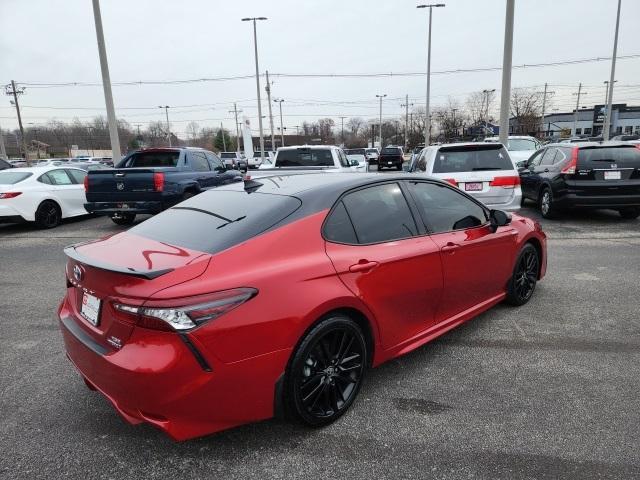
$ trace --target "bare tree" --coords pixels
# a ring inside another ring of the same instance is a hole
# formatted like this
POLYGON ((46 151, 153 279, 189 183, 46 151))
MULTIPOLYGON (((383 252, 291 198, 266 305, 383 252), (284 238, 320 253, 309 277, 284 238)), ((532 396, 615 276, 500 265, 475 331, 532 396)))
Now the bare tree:
POLYGON ((439 129, 438 139, 441 141, 449 141, 459 136, 461 128, 467 117, 465 112, 460 107, 459 102, 451 97, 449 97, 447 103, 443 106, 435 108, 433 114, 435 122, 439 129))
POLYGON ((190 121, 186 126, 186 130, 185 128, 186 133, 189 138, 191 144, 194 145, 200 136, 200 127, 198 123, 194 121, 190 121))
POLYGON ((359 117, 351 117, 347 122, 346 126, 351 134, 351 135, 356 136, 359 134, 362 128, 366 128, 366 122, 363 118, 359 117))
POLYGON ((513 118, 514 133, 526 133, 534 136, 540 125, 540 121, 542 112, 543 96, 543 92, 529 88, 516 88, 512 90, 510 104, 511 115, 513 118))
POLYGON ((472 125, 477 125, 484 121, 489 122, 493 121, 493 118, 491 114, 492 107, 495 101, 496 96, 495 91, 485 91, 480 91, 471 93, 465 102, 466 112, 472 125))

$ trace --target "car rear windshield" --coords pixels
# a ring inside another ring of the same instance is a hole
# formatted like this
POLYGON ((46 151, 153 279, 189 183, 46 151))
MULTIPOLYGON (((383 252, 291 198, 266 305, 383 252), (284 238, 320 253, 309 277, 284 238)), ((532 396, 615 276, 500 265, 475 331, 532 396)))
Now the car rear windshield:
POLYGON ((508 139, 509 151, 529 151, 536 150, 536 142, 532 140, 526 139, 508 139))
POLYGON ((447 173, 496 170, 513 170, 514 168, 505 149, 501 144, 486 143, 476 145, 444 147, 439 150, 436 156, 433 169, 433 173, 447 173))
POLYGON ((346 151, 347 155, 365 155, 365 149, 349 149, 346 151))
POLYGON ((366 153, 378 153, 377 149, 373 148, 368 148, 370 149, 366 149, 366 153))
POLYGON ((610 168, 610 164, 615 164, 617 168, 640 168, 640 150, 632 145, 625 146, 607 147, 584 147, 579 149, 578 156, 578 168, 610 168))
POLYGON ((151 152, 141 152, 132 154, 128 159, 126 159, 120 167, 134 168, 135 167, 176 167, 180 156, 180 151, 153 151, 151 152))
POLYGON ((33 174, 29 172, 18 172, 2 171, 0 174, 0 185, 11 185, 15 184, 24 180, 33 174))
POLYGON ((302 166, 306 167, 327 166, 334 166, 334 164, 331 149, 316 149, 300 148, 298 149, 278 150, 276 158, 276 165, 280 167, 298 167, 302 166))
POLYGON ((384 155, 400 155, 401 153, 400 149, 398 148, 383 148, 381 153, 384 155))
POLYGON ((295 197, 254 192, 249 194, 244 191, 210 190, 194 197, 151 218, 129 230, 131 233, 174 246, 214 254, 250 239, 282 221, 300 207, 301 201, 295 197))
POLYGON ((221 158, 235 158, 236 156, 237 155, 233 152, 222 152, 220 155, 221 158))

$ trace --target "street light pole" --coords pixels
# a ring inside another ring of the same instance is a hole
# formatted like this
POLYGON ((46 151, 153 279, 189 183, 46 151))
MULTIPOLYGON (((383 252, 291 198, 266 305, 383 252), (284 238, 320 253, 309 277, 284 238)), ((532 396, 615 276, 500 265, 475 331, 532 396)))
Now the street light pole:
POLYGON ((121 153, 117 127, 117 121, 111 88, 111 85, 102 24, 99 0, 92 0, 99 56, 100 61, 103 85, 111 145, 112 149, 112 157, 115 165, 120 158, 121 153))
POLYGON ((445 7, 445 4, 423 4, 416 7, 417 8, 429 8, 428 39, 427 71, 426 105, 425 118, 425 147, 429 147, 430 141, 431 120, 430 117, 430 80, 431 58, 431 42, 432 20, 432 8, 445 7))
POLYGON ((261 157, 261 162, 264 161, 265 152, 264 145, 264 139, 262 118, 261 103, 260 81, 259 74, 258 48, 257 45, 257 31, 256 22, 268 19, 265 17, 249 17, 240 19, 243 21, 253 21, 254 45, 256 80, 258 112, 259 130, 260 145, 261 157))
POLYGON ((513 34, 514 14, 515 0, 506 0, 505 29, 502 75, 500 117, 500 124, 499 139, 502 144, 506 146, 508 144, 510 104, 511 84, 512 59, 513 43, 513 34))
POLYGON ((388 95, 384 94, 380 95, 376 94, 376 97, 379 98, 379 119, 380 125, 379 124, 380 143, 380 147, 378 148, 382 149, 383 148, 382 127, 382 99, 388 95))
POLYGON ((165 110, 167 127, 167 131, 169 147, 173 146, 172 145, 170 129, 170 126, 168 114, 168 109, 171 107, 167 105, 163 106, 158 106, 158 108, 163 109, 165 110))
POLYGON ((617 14, 616 21, 614 41, 612 60, 607 102, 605 113, 605 119, 603 127, 603 140, 609 140, 610 136, 610 129, 612 101, 613 96, 616 60, 618 39, 621 4, 621 0, 618 0, 617 14))
POLYGON ((281 135, 281 139, 282 147, 286 146, 285 145, 284 140, 284 129, 283 125, 282 106, 282 102, 284 102, 284 99, 274 99, 274 102, 279 103, 280 123, 281 135))

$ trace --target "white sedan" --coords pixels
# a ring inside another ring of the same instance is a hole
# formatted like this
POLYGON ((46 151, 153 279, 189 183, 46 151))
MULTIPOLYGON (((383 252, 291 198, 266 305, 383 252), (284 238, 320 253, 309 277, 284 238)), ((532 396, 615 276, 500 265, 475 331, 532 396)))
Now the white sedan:
POLYGON ((81 215, 88 215, 83 205, 86 201, 84 186, 84 182, 87 172, 78 168, 54 166, 27 168, 16 168, 0 171, 0 222, 18 222, 23 221, 34 222, 41 228, 52 228, 60 224, 62 219, 81 215))

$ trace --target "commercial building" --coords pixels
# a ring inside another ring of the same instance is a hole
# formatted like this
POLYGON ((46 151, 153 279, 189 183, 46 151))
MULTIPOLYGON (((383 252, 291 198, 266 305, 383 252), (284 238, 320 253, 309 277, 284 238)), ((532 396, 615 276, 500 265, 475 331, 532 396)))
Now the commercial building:
MULTIPOLYGON (((575 120, 575 111, 563 113, 552 113, 544 116, 543 127, 543 135, 547 137, 586 135, 584 136, 601 136, 605 113, 605 105, 596 105, 592 108, 583 108, 578 111, 577 122, 575 120)), ((612 109, 610 132, 611 136, 625 134, 640 134, 640 106, 629 106, 625 104, 613 104, 612 109)))

